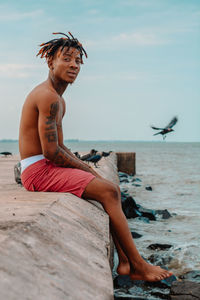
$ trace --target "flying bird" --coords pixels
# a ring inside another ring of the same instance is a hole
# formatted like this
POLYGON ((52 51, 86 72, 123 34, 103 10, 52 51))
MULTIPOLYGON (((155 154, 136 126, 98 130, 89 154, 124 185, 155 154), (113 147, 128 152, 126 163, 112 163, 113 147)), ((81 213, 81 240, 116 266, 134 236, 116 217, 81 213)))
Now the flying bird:
POLYGON ((167 126, 163 128, 159 128, 152 126, 150 127, 155 130, 159 130, 161 131, 156 133, 153 135, 157 135, 159 134, 163 135, 163 141, 166 137, 166 133, 167 134, 170 132, 175 131, 171 128, 177 123, 178 119, 177 117, 174 117, 167 126))

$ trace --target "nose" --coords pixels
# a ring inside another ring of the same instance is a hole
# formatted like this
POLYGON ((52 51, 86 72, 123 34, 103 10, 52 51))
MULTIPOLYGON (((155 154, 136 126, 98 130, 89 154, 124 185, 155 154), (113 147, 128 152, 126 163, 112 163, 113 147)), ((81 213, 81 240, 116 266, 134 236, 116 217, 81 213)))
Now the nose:
POLYGON ((70 63, 70 67, 74 69, 78 69, 79 65, 77 63, 75 59, 72 59, 70 63))

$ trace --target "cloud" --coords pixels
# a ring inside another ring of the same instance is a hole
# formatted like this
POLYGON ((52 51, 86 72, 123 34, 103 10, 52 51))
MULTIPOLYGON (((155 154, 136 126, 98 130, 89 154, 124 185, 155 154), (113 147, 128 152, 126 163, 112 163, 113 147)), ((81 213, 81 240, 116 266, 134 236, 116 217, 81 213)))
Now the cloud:
POLYGON ((88 82, 95 81, 97 82, 103 80, 101 81, 116 80, 126 80, 124 81, 131 80, 139 80, 143 79, 148 75, 141 72, 123 72, 119 73, 114 73, 108 74, 88 75, 82 76, 81 80, 84 81, 88 82))
POLYGON ((140 46, 153 45, 157 45, 168 44, 170 40, 166 40, 161 38, 154 33, 132 32, 134 33, 122 33, 112 38, 113 42, 131 44, 140 46))
POLYGON ((163 36, 162 38, 157 34, 153 32, 137 32, 125 33, 121 33, 117 35, 103 39, 93 40, 89 40, 85 43, 87 47, 96 48, 96 47, 101 48, 107 48, 120 47, 120 45, 124 47, 125 46, 131 46, 129 45, 138 46, 148 46, 163 45, 171 43, 170 39, 165 39, 163 36))
POLYGON ((1 10, 0 15, 0 20, 1 22, 6 21, 16 21, 26 19, 39 17, 43 14, 43 10, 39 9, 41 10, 30 11, 26 12, 12 11, 5 11, 1 10))
POLYGON ((7 63, 5 64, 0 64, 0 78, 26 78, 31 76, 41 68, 41 66, 34 65, 28 64, 17 64, 11 63, 13 64, 7 63))

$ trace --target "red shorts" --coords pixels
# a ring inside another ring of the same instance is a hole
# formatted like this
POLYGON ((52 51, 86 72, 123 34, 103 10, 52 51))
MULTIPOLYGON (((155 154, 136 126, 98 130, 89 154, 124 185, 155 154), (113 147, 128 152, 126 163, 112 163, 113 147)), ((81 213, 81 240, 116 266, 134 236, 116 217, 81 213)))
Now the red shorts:
POLYGON ((69 192, 79 197, 81 197, 88 183, 96 177, 92 174, 79 169, 67 168, 59 167, 57 166, 47 159, 42 159, 27 167, 22 173, 21 176, 22 183, 25 188, 30 191, 51 192, 61 192, 65 193, 69 192))

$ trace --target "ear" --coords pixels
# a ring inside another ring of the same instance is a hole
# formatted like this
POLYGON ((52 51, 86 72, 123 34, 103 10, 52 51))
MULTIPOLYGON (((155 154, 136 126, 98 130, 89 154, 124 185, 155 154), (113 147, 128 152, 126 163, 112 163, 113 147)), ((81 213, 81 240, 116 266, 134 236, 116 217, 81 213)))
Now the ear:
POLYGON ((53 62, 53 57, 52 56, 47 58, 47 63, 50 70, 53 70, 54 69, 53 62))

